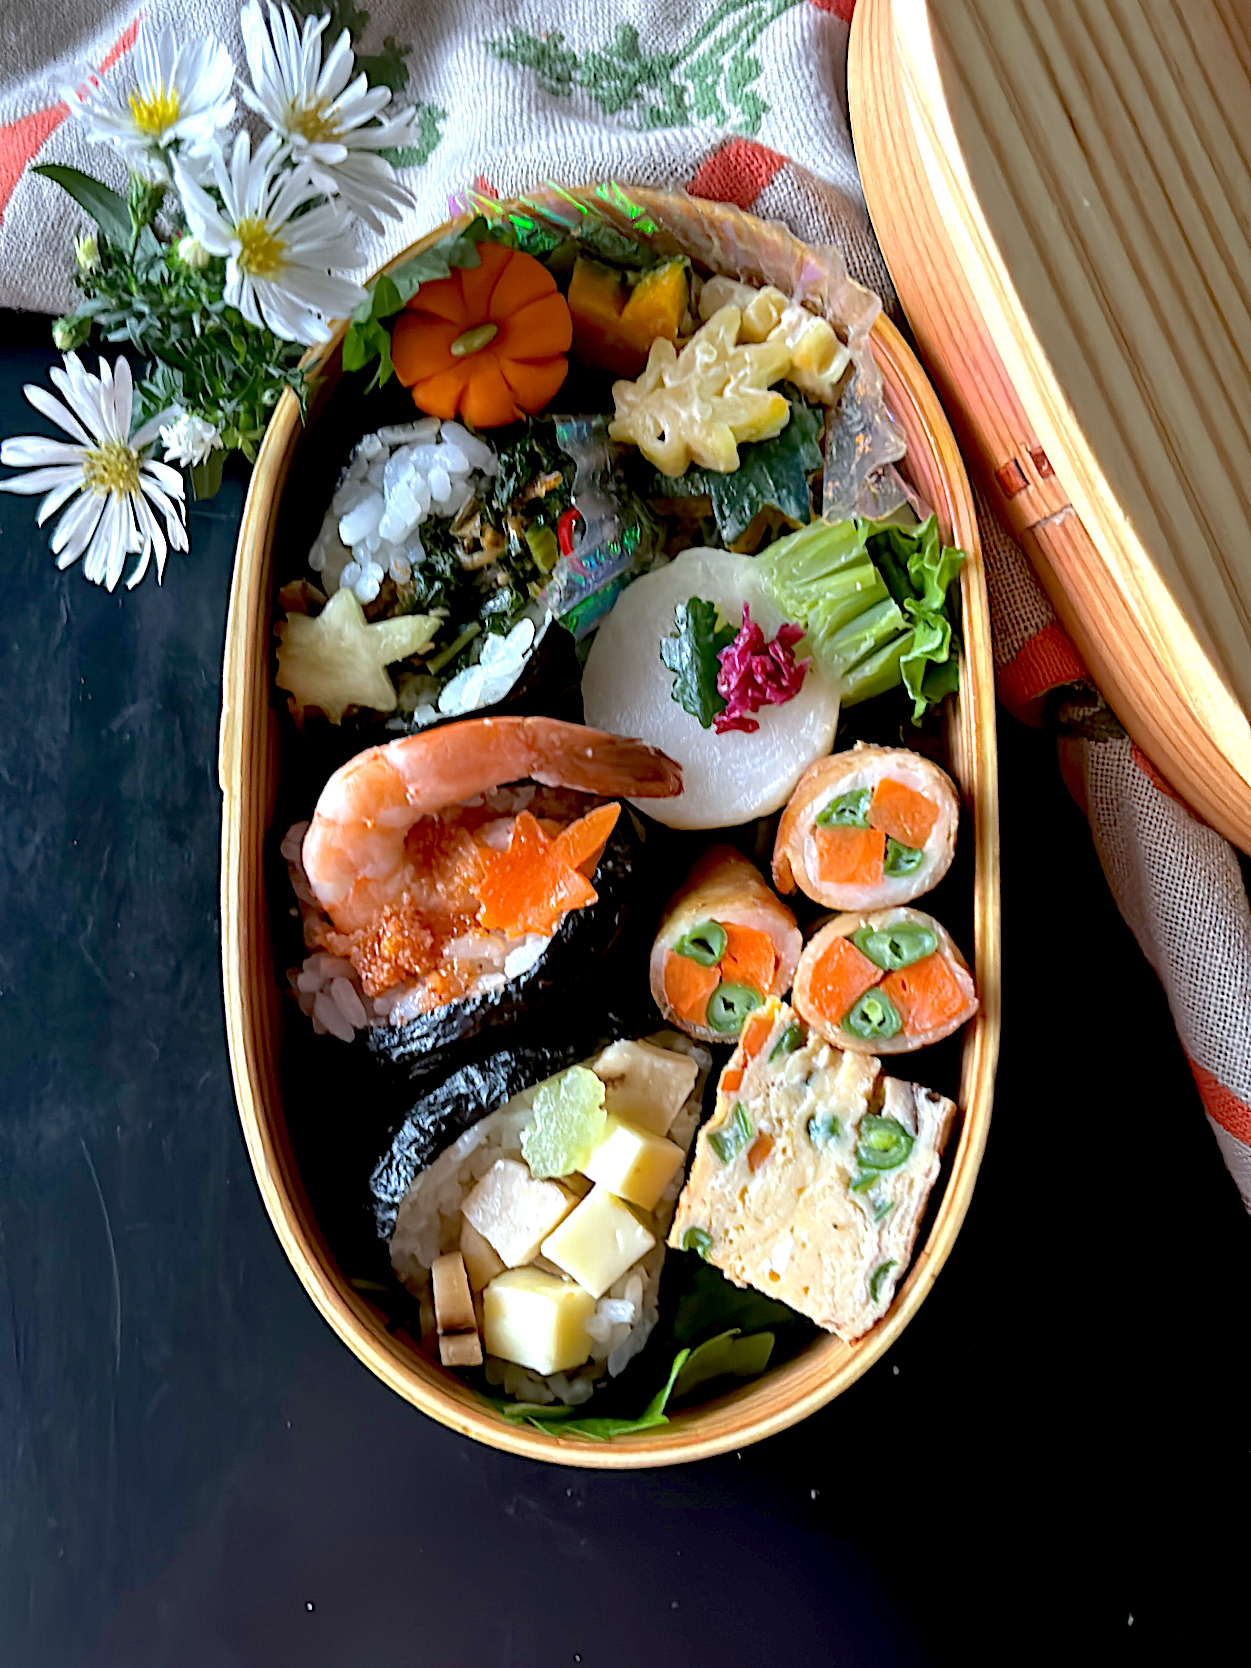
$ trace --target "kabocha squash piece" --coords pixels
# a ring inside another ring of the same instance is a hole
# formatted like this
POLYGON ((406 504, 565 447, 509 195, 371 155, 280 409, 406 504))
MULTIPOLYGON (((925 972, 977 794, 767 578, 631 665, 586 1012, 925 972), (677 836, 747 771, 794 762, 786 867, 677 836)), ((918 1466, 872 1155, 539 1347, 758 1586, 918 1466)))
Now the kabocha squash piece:
POLYGON ((532 257, 497 242, 479 243, 479 266, 455 269, 448 278, 422 284, 394 324, 391 357, 397 375, 421 410, 444 419, 459 416, 478 429, 497 427, 544 409, 564 382, 573 330, 569 307, 546 268, 532 257))
POLYGON ((567 300, 572 313, 575 351, 618 376, 634 378, 643 371, 652 341, 659 339, 676 342, 690 300, 686 260, 670 259, 632 278, 588 256, 578 256, 570 282, 567 300))

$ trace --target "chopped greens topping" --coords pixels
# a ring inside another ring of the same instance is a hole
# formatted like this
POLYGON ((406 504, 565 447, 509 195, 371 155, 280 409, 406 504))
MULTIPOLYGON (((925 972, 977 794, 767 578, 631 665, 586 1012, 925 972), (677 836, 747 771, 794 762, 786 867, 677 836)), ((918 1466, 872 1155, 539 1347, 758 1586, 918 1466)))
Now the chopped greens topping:
POLYGON ((690 1227, 684 1235, 682 1242, 682 1249, 686 1251, 693 1251, 706 1261, 713 1242, 711 1234, 707 1231, 698 1227, 690 1227))
POLYGON ((876 1304, 880 1298, 881 1287, 891 1269, 897 1266, 895 1259, 880 1264, 874 1271, 870 1279, 870 1292, 872 1302, 876 1304))
POLYGON ((709 1144, 721 1162, 728 1164, 744 1149, 754 1136, 754 1128, 744 1106, 739 1102, 735 1107, 732 1115, 723 1128, 709 1135, 709 1144))
POLYGON ((834 798, 815 818, 816 826, 842 826, 868 828, 868 816, 872 791, 867 787, 848 792, 834 798))
POLYGON ((606 1127, 605 1090, 603 1082, 587 1067, 575 1066, 539 1086, 534 1098, 534 1119, 521 1135, 522 1153, 533 1175, 539 1179, 566 1176, 584 1167, 606 1127))
POLYGON ((851 935, 852 943, 876 966, 886 971, 893 971, 907 967, 933 953, 937 947, 937 936, 931 929, 917 922, 902 921, 891 927, 875 929, 867 926, 861 928, 851 935))
POLYGON ((712 967, 717 965, 725 951, 728 940, 725 927, 710 919, 700 923, 679 939, 674 946, 674 952, 691 960, 704 967, 712 967))
POLYGON ((896 1119, 866 1112, 860 1121, 856 1150, 856 1156, 860 1164, 867 1169, 878 1171, 894 1169, 905 1162, 911 1151, 914 1139, 896 1119))
POLYGON ((712 1030, 725 1035, 737 1035, 749 1014, 762 1005, 761 994, 749 986, 735 984, 721 983, 709 999, 706 1011, 706 1022, 712 1030))
POLYGON ((895 1036, 902 1028, 902 1017, 888 996, 876 988, 865 991, 841 1021, 842 1028, 862 1039, 885 1039, 895 1036))
POLYGON ((905 876, 912 873, 920 867, 924 859, 923 849, 908 847, 888 835, 883 862, 884 875, 894 877, 905 876))
POLYGON ((793 1053, 803 1046, 806 1039, 806 1031, 802 1023, 796 1021, 787 1026, 770 1052, 769 1059, 770 1064, 781 1055, 793 1053))
POLYGON ((808 1121, 807 1132, 812 1145, 819 1151, 825 1151, 841 1137, 841 1126, 838 1117, 828 1108, 822 1107, 808 1121))
POLYGON ((675 608, 676 635, 661 639, 660 650, 662 662, 676 675, 672 698, 705 729, 710 728, 718 714, 724 710, 727 702, 717 689, 720 652, 731 644, 737 635, 734 627, 728 624, 718 625, 718 612, 715 603, 694 597, 675 608))

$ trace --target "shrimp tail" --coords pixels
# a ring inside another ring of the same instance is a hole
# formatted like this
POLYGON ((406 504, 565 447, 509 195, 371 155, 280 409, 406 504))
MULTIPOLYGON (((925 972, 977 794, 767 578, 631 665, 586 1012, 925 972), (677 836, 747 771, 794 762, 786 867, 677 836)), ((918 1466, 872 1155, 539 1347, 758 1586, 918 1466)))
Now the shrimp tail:
POLYGON ((533 761, 530 774, 539 783, 607 797, 670 798, 682 792, 682 767, 660 750, 641 741, 562 721, 544 719, 535 721, 535 733, 527 738, 533 761))

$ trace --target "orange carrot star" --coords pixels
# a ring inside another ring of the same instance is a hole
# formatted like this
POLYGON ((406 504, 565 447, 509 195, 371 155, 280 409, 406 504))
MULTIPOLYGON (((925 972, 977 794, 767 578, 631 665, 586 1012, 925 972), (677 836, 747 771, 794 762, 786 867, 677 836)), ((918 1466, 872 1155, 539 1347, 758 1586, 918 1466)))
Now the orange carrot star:
POLYGON ((474 891, 480 902, 479 925, 505 931, 511 938, 529 932, 551 937, 566 912, 596 902, 597 894, 581 869, 600 853, 619 815, 621 806, 614 803, 598 807, 550 839, 530 812, 523 810, 516 817, 507 851, 497 851, 482 845, 479 853, 483 874, 474 891))

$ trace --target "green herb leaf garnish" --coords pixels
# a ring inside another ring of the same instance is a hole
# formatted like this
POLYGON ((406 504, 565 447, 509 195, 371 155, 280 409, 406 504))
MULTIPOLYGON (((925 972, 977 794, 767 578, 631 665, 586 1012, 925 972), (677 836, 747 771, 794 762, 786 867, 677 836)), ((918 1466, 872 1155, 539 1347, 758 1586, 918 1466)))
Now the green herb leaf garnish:
POLYGON ((661 661, 676 675, 671 697, 705 729, 710 728, 716 715, 725 709, 726 701, 717 691, 717 678, 720 670, 719 653, 735 639, 737 628, 728 624, 717 626, 718 613, 715 603, 694 597, 675 608, 676 635, 660 640, 661 661))
POLYGON ((874 1271, 870 1279, 870 1290, 872 1302, 876 1304, 880 1298, 881 1287, 890 1270, 896 1266, 896 1260, 890 1260, 878 1266, 874 1271))
POLYGON ((700 923, 679 939, 673 946, 674 952, 691 960, 704 967, 712 967, 718 964, 725 951, 728 940, 725 927, 710 919, 700 923))
POLYGON ((773 1332, 764 1331, 743 1338, 735 1328, 707 1340, 691 1350, 674 1384, 673 1395, 675 1400, 688 1395, 705 1384, 724 1377, 755 1377, 767 1367, 774 1343, 773 1332))
POLYGON ((744 1106, 738 1102, 731 1117, 722 1128, 709 1135, 709 1143, 717 1157, 724 1163, 729 1163, 746 1147, 755 1133, 754 1128, 744 1106))

